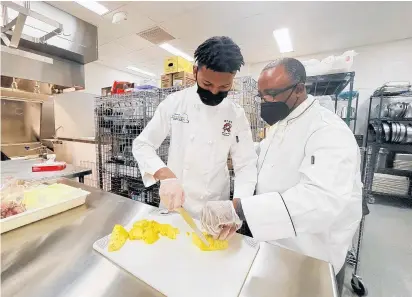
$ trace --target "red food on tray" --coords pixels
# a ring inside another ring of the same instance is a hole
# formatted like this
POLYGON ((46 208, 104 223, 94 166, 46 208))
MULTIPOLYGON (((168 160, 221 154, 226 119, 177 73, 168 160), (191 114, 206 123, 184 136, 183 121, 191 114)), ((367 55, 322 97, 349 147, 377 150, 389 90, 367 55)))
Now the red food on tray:
POLYGON ((64 162, 55 162, 51 163, 44 163, 34 164, 32 167, 32 172, 36 172, 53 171, 58 171, 62 170, 66 168, 66 163, 64 162))
POLYGON ((1 219, 3 219, 26 211, 25 206, 14 201, 9 201, 7 202, 1 202, 1 219))

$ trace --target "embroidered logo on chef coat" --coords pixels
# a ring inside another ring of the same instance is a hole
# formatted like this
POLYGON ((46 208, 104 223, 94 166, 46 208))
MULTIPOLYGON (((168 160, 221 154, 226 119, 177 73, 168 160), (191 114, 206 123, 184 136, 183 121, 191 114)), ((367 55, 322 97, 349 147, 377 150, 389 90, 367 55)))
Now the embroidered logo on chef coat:
POLYGON ((232 122, 233 121, 225 120, 224 123, 223 128, 222 135, 227 136, 229 136, 231 134, 232 122))
POLYGON ((176 113, 172 115, 171 119, 174 120, 180 121, 184 123, 189 123, 188 115, 184 113, 185 114, 180 114, 176 113))

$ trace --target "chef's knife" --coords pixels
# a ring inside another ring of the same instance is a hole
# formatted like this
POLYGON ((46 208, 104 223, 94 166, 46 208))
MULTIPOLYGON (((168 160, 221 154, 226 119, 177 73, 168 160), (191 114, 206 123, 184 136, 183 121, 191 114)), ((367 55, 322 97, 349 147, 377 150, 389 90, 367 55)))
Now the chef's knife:
POLYGON ((178 208, 177 210, 183 218, 185 221, 191 228, 202 241, 205 245, 209 246, 209 244, 208 242, 201 231, 198 228, 196 224, 188 212, 183 208, 178 208))

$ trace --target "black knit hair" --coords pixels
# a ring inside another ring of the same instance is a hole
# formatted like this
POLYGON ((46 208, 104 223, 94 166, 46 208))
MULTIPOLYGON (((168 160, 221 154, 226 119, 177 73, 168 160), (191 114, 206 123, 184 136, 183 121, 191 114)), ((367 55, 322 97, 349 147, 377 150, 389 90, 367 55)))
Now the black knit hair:
POLYGON ((201 44, 196 50, 194 56, 198 66, 200 68, 204 66, 209 69, 218 72, 227 72, 234 73, 240 70, 241 66, 245 64, 244 59, 242 55, 239 47, 231 38, 224 36, 216 36, 208 39, 201 44))
POLYGON ((270 63, 263 68, 262 72, 282 65, 285 67, 286 71, 294 84, 299 83, 305 83, 306 79, 306 73, 305 69, 303 65, 299 60, 292 58, 280 58, 270 63))

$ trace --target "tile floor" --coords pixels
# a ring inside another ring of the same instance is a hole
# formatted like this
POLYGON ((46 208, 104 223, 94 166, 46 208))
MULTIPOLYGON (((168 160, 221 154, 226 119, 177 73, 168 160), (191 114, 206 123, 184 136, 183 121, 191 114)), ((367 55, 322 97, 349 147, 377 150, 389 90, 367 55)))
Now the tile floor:
MULTIPOLYGON (((399 201, 387 200, 378 200, 373 204, 369 204, 370 213, 366 218, 360 258, 361 261, 358 274, 363 278, 363 282, 368 290, 368 296, 375 297, 412 297, 412 201, 399 201)), ((353 268, 348 265, 345 277, 345 285, 342 297, 356 297, 357 295, 352 292, 350 284, 353 268)))

